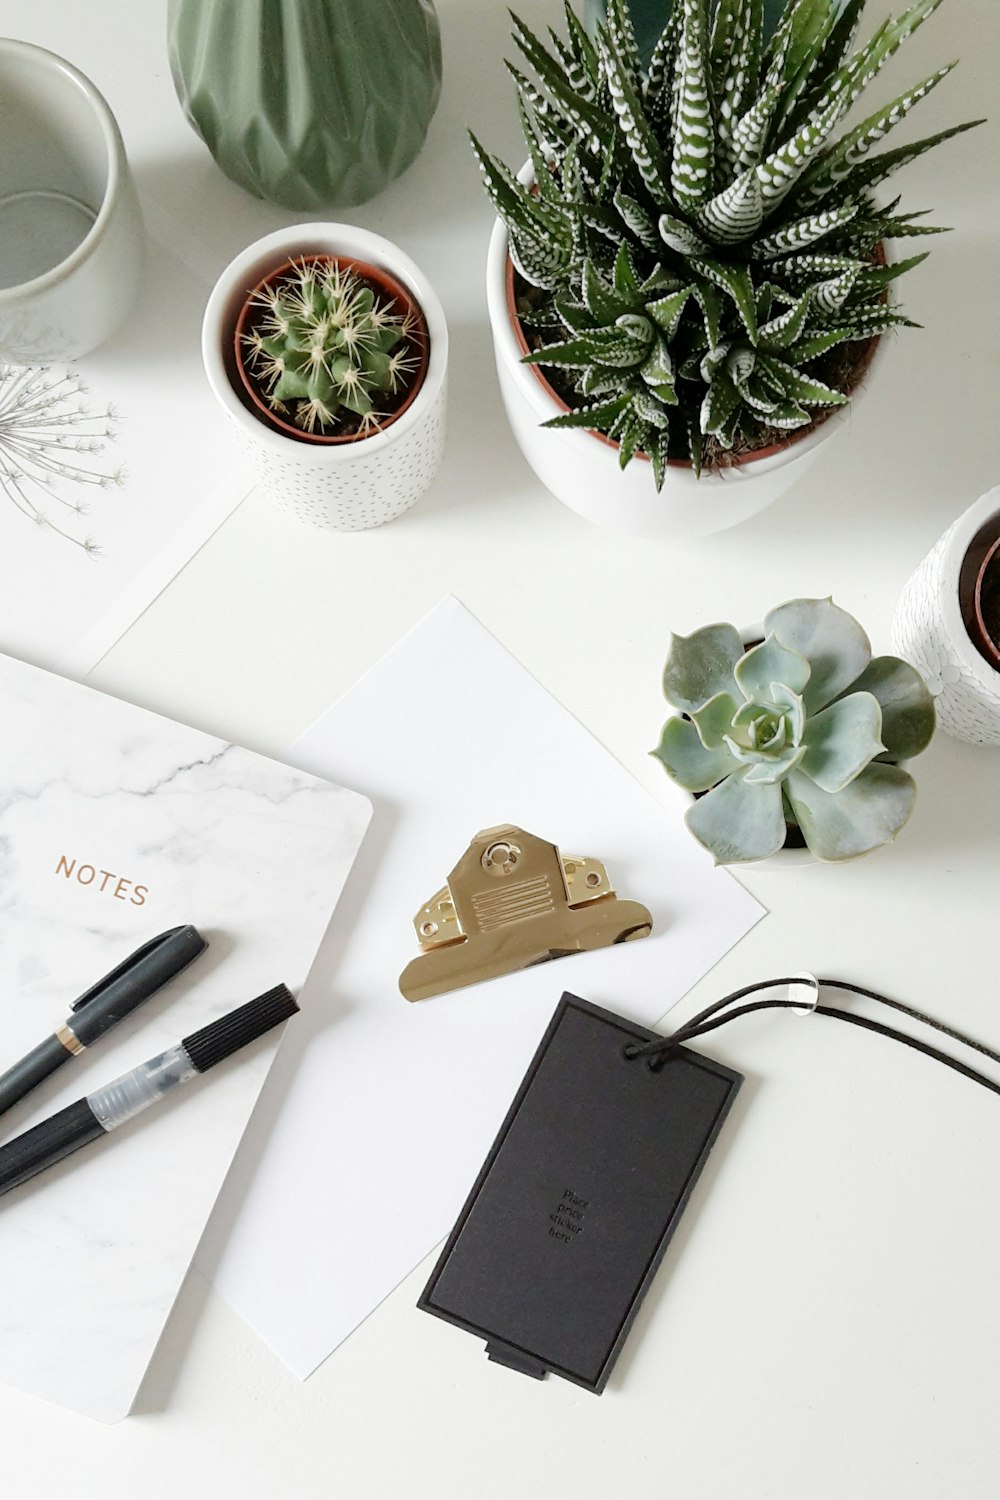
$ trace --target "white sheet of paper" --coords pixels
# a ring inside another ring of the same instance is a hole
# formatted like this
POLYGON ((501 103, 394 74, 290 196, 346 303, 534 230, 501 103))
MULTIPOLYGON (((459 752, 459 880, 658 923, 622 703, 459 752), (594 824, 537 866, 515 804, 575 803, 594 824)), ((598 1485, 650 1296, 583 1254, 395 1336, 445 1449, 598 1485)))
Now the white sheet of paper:
POLYGON ((652 1024, 763 916, 763 909, 728 873, 714 868, 675 815, 662 808, 454 598, 445 600, 314 725, 289 753, 293 764, 359 787, 376 806, 371 832, 345 893, 336 948, 321 954, 310 981, 310 1015, 287 1042, 199 1253, 199 1263, 227 1299, 301 1378, 310 1374, 448 1232, 564 988, 652 1024), (541 966, 411 1005, 398 992, 398 975, 418 950, 410 920, 446 878, 477 831, 510 821, 570 852, 603 860, 619 895, 646 903, 655 919, 651 938, 541 966))
POLYGON ((4 469, 17 469, 4 447, 5 407, 19 374, 0 365, 0 546, 6 563, 0 605, 0 648, 32 663, 79 678, 88 673, 240 503, 253 482, 242 465, 240 448, 207 385, 200 358, 200 324, 210 285, 150 234, 138 300, 111 341, 70 368, 54 366, 44 377, 47 385, 65 376, 83 378, 85 389, 78 392, 62 387, 63 398, 47 409, 35 396, 34 434, 64 439, 63 447, 49 446, 44 457, 68 472, 50 471, 45 486, 4 476, 4 469), (72 477, 74 468, 122 481, 104 486, 72 477), (64 443, 100 442, 100 452, 75 452, 64 443), (90 556, 77 543, 91 538, 98 551, 90 556), (102 417, 111 406, 115 414, 110 422, 102 417))

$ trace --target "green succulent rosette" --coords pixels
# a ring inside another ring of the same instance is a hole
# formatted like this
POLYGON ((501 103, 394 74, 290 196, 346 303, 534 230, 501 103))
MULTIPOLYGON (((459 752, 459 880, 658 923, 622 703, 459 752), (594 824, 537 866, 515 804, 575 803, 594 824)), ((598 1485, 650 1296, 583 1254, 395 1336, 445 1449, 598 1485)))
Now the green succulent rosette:
POLYGON ((873 657, 868 637, 855 619, 829 599, 794 599, 766 616, 763 640, 748 648, 732 624, 709 625, 687 637, 673 635, 663 681, 665 698, 678 712, 666 722, 655 754, 676 784, 698 796, 685 817, 691 833, 722 864, 766 859, 784 846, 789 825, 798 826, 810 851, 821 861, 848 861, 891 841, 910 817, 916 796, 915 780, 899 763, 925 750, 936 726, 933 699, 919 674, 907 663, 893 656, 873 657))

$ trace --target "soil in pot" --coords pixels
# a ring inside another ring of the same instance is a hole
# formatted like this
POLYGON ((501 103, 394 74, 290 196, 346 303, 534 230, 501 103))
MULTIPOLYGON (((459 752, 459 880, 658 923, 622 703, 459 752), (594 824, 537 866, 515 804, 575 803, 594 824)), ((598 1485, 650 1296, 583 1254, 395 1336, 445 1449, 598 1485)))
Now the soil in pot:
POLYGON ((429 336, 424 313, 404 285, 382 268, 348 258, 329 255, 307 255, 284 262, 248 292, 235 327, 233 350, 240 400, 260 421, 294 440, 313 445, 353 444, 389 427, 409 408, 422 386, 429 365, 429 336), (368 388, 367 394, 372 403, 372 411, 365 416, 341 405, 329 425, 311 420, 305 400, 289 399, 277 403, 262 372, 247 353, 256 339, 269 334, 268 294, 287 288, 293 296, 304 269, 313 268, 321 275, 335 269, 345 274, 358 291, 369 291, 385 325, 398 326, 404 334, 391 353, 402 355, 390 389, 368 388))
POLYGON ((980 654, 995 669, 1000 670, 1000 513, 990 518, 978 532, 970 544, 960 569, 958 587, 960 612, 969 638, 980 654))
MULTIPOLYGON (((752 435, 740 434, 731 449, 727 449, 714 437, 706 438, 702 463, 705 472, 741 465, 751 460, 768 457, 790 447, 826 422, 840 407, 826 407, 817 411, 810 424, 790 432, 758 423, 752 435)), ((879 343, 877 336, 864 341, 839 345, 811 363, 808 370, 824 383, 850 397, 856 392, 865 379, 879 343)), ((525 280, 508 257, 506 269, 508 309, 514 334, 522 353, 527 354, 544 347, 545 341, 539 333, 523 324, 550 295, 525 280)), ((571 411, 585 402, 556 367, 528 366, 562 411, 571 411)), ((691 468, 685 445, 681 444, 669 460, 671 465, 691 468)), ((597 430, 593 436, 616 449, 619 444, 597 430)), ((639 450, 634 457, 648 462, 647 456, 639 450)), ((885 264, 884 255, 878 255, 876 264, 885 264)))

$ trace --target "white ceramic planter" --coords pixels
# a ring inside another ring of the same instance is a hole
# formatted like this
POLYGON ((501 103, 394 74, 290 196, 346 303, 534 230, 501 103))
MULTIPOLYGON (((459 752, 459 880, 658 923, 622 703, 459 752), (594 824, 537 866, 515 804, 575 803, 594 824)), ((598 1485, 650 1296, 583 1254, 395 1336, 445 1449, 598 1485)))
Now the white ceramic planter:
POLYGON ((1000 747, 1000 675, 977 650, 967 633, 959 605, 959 575, 970 544, 987 522, 1000 514, 1000 486, 986 493, 946 531, 907 582, 896 608, 892 629, 893 650, 918 668, 934 695, 939 725, 957 738, 970 743, 1000 747))
POLYGON ((332 222, 297 225, 267 236, 246 248, 224 271, 209 297, 202 328, 202 357, 211 387, 238 433, 260 487, 279 508, 312 525, 342 531, 371 529, 392 520, 414 505, 435 478, 443 452, 448 351, 448 330, 440 300, 419 268, 390 241, 362 229, 332 222), (247 295, 266 275, 290 259, 311 254, 339 255, 384 268, 408 289, 425 315, 431 353, 424 381, 409 407, 386 429, 351 444, 313 445, 282 434, 265 423, 244 403, 234 365, 233 338, 237 317, 247 295))
POLYGON ((134 301, 142 270, 144 239, 141 213, 119 128, 103 96, 81 72, 56 54, 23 42, 0 38, 0 116, 3 144, 0 156, 0 358, 28 364, 75 358, 99 346, 117 329, 134 301))
MULTIPOLYGON (((506 290, 508 234, 501 220, 496 221, 491 238, 487 266, 487 299, 501 393, 516 441, 538 478, 560 500, 588 521, 622 533, 645 537, 682 538, 709 535, 745 521, 781 497, 813 464, 821 447, 842 431, 864 387, 859 388, 849 405, 836 409, 817 427, 778 450, 698 479, 688 465, 669 464, 663 488, 657 493, 649 461, 637 457, 622 471, 618 464, 618 447, 582 429, 545 430, 540 424, 564 411, 530 366, 526 366, 509 315, 506 290)), ((863 384, 871 379, 880 354, 877 350, 863 384)))

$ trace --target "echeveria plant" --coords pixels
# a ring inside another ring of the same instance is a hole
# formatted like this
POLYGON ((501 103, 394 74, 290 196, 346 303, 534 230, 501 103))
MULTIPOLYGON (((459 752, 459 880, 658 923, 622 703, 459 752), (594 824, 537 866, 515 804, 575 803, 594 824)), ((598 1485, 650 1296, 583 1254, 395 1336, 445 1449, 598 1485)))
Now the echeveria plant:
POLYGON ((655 754, 673 780, 697 797, 685 816, 690 831, 722 864, 764 859, 784 846, 789 826, 798 827, 809 849, 821 860, 842 861, 864 854, 892 840, 910 816, 916 795, 913 779, 897 762, 922 752, 936 726, 933 700, 916 669, 895 656, 872 657, 870 642, 858 622, 830 600, 795 599, 771 611, 765 621, 763 639, 748 648, 733 625, 712 624, 687 637, 673 636, 664 672, 664 695, 678 714, 668 720, 655 754))
POLYGON ((854 50, 866 0, 789 0, 770 40, 765 35, 763 0, 676 0, 647 68, 641 63, 626 0, 610 0, 594 41, 567 4, 567 35, 545 44, 515 16, 514 40, 533 78, 511 65, 534 181, 525 185, 473 139, 488 194, 508 230, 511 259, 530 290, 519 300, 519 319, 535 343, 527 361, 546 367, 571 410, 546 424, 594 429, 618 442, 622 467, 640 450, 649 457, 659 487, 669 458, 718 464, 730 450, 749 452, 781 439, 847 399, 862 366, 860 351, 871 338, 907 321, 888 301, 889 285, 924 258, 921 254, 886 264, 879 248, 886 241, 938 232, 918 215, 880 201, 877 189, 898 169, 970 124, 960 124, 889 151, 875 150, 955 66, 940 67, 838 137, 837 130, 868 85, 942 0, 914 0, 898 18, 888 17, 854 50))

